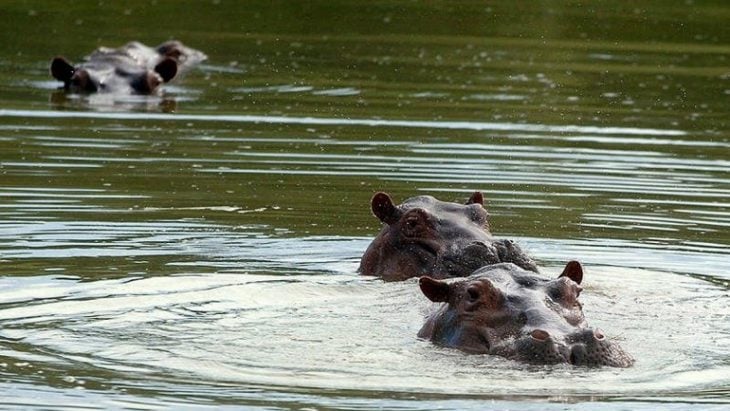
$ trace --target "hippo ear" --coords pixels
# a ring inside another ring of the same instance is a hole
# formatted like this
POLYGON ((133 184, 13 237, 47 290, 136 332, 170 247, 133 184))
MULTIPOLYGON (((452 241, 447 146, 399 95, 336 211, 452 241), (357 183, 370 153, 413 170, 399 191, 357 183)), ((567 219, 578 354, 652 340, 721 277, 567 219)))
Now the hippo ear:
POLYGON ((162 78, 164 82, 168 82, 176 76, 178 70, 176 61, 169 57, 167 57, 155 66, 154 71, 158 73, 162 78))
POLYGON ((371 201, 371 206, 373 214, 383 222, 390 225, 396 222, 401 217, 401 212, 394 204, 391 198, 388 194, 381 192, 377 192, 373 197, 371 201))
POLYGON ((71 78, 75 71, 73 65, 67 60, 63 57, 55 57, 52 61, 50 69, 51 75, 56 79, 63 82, 68 82, 71 78))
POLYGON ((450 285, 444 281, 436 280, 427 276, 419 278, 419 285, 424 295, 430 300, 434 302, 448 302, 450 291, 450 285))
POLYGON ((178 41, 172 40, 166 42, 162 44, 157 47, 157 51, 160 55, 172 58, 178 61, 183 54, 182 49, 182 44, 178 41))
POLYGON ((131 85, 134 90, 139 93, 145 94, 150 93, 159 86, 161 82, 160 77, 151 72, 146 72, 133 79, 131 85))
POLYGON ((471 196, 466 203, 466 205, 475 204, 479 204, 483 206, 483 201, 484 201, 482 193, 478 191, 475 191, 471 196))
POLYGON ((568 262, 563 271, 559 277, 567 277, 574 281, 575 283, 579 284, 582 282, 583 274, 583 270, 581 265, 577 260, 568 262))
POLYGON ((98 91, 98 87, 96 82, 92 78, 88 70, 84 69, 79 69, 75 71, 70 80, 70 82, 77 90, 87 92, 94 92, 98 91))

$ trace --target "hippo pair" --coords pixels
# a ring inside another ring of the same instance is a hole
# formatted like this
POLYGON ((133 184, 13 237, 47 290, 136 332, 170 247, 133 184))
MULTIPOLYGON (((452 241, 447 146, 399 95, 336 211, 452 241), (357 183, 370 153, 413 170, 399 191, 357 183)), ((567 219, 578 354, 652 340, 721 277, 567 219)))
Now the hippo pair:
POLYGON ((206 59, 206 55, 200 51, 188 47, 174 40, 163 43, 154 49, 138 42, 131 42, 119 48, 98 48, 81 63, 75 66, 63 57, 57 57, 52 60, 50 70, 53 77, 64 83, 64 89, 74 92, 85 93, 102 92, 134 94, 151 94, 163 83, 169 82, 180 72, 206 59))
POLYGON ((556 280, 539 276, 536 264, 518 245, 509 240, 493 238, 489 231, 488 212, 483 208, 483 195, 477 191, 463 204, 443 202, 429 196, 413 197, 396 206, 386 193, 376 193, 371 202, 372 212, 385 225, 363 255, 359 270, 364 275, 378 276, 389 282, 418 276, 420 289, 429 300, 445 304, 428 317, 418 336, 441 346, 457 348, 469 353, 492 354, 534 364, 568 363, 572 365, 630 367, 634 359, 597 329, 587 326, 579 299, 584 270, 578 261, 570 261, 556 280))

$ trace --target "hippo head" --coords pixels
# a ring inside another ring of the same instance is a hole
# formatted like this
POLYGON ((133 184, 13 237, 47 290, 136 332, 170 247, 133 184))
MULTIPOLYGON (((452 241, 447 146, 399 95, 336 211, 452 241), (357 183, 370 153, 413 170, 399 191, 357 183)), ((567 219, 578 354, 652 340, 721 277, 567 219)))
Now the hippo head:
POLYGON ((156 48, 156 52, 162 57, 172 58, 174 60, 182 67, 187 67, 201 62, 207 59, 207 57, 203 52, 186 46, 178 40, 170 40, 161 44, 156 48))
POLYGON ((106 61, 95 64, 87 63, 75 67, 69 61, 62 57, 57 57, 52 60, 50 70, 53 77, 64 83, 64 88, 70 91, 82 93, 103 92, 129 92, 141 94, 148 94, 155 90, 161 83, 170 81, 177 74, 177 62, 171 58, 166 58, 161 61, 151 70, 129 64, 125 61, 121 60, 116 64, 106 61))
POLYGON ((583 277, 582 267, 576 260, 567 264, 562 274, 556 279, 549 280, 509 263, 484 267, 469 277, 448 282, 423 276, 418 282, 422 291, 431 301, 445 303, 441 308, 429 317, 419 333, 419 337, 429 339, 438 345, 460 349, 468 353, 494 354, 517 360, 535 364, 569 363, 574 365, 628 367, 633 364, 633 358, 614 342, 609 340, 601 330, 589 328, 586 323, 578 297, 582 289, 580 285, 583 277))
POLYGON ((430 196, 416 196, 396 206, 390 196, 384 193, 375 194, 371 202, 372 213, 385 225, 363 255, 359 269, 362 274, 378 276, 390 281, 426 275, 438 278, 445 278, 468 275, 482 266, 503 262, 512 262, 528 270, 537 271, 535 263, 512 241, 493 239, 489 231, 488 214, 483 205, 483 194, 476 192, 463 204, 440 201, 430 196))

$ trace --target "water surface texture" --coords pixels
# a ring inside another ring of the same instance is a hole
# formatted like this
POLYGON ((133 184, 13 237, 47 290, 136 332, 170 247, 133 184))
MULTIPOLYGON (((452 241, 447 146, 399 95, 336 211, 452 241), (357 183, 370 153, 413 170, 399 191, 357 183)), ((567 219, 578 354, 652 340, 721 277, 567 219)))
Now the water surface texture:
POLYGON ((230 408, 303 409, 647 409, 726 408, 730 402, 730 264, 730 5, 719 1, 621 3, 613 2, 385 2, 161 1, 151 5, 114 3, 7 1, 0 15, 0 407, 26 409, 206 409, 230 408), (568 259, 579 259, 587 269, 582 297, 587 318, 638 359, 630 369, 529 366, 498 358, 439 348, 415 337, 432 304, 421 296, 415 280, 391 284, 356 275, 359 258, 380 226, 368 209, 372 193, 386 190, 397 200, 428 193, 443 200, 464 201, 475 189, 484 192, 495 235, 517 239, 538 260, 546 277, 556 275, 568 259), (208 54, 209 60, 152 96, 76 95, 63 93, 47 71, 52 56, 63 55, 76 62, 98 46, 118 46, 135 39, 153 45, 174 37, 208 54))

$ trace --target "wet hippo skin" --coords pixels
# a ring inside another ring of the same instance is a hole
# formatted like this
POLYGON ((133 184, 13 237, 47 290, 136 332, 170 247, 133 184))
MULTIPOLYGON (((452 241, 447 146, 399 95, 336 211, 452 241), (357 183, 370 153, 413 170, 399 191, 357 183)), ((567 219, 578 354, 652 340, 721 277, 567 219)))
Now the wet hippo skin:
POLYGON ((633 365, 634 359, 601 331, 589 327, 584 317, 579 299, 584 270, 578 261, 570 261, 557 279, 547 279, 510 263, 504 263, 483 267, 470 276, 449 281, 425 277, 420 278, 419 285, 424 295, 432 301, 444 303, 438 310, 428 317, 418 336, 441 346, 459 349, 471 353, 497 355, 524 362, 536 364, 568 363, 573 365, 627 367, 633 365))
POLYGON ((483 205, 483 195, 477 191, 463 204, 440 201, 430 196, 419 196, 410 198, 396 206, 388 193, 375 193, 371 201, 372 212, 385 225, 366 250, 361 260, 359 270, 361 274, 381 277, 388 282, 426 275, 436 278, 446 278, 470 275, 475 270, 486 265, 507 262, 513 263, 524 269, 537 272, 537 267, 531 258, 516 244, 510 240, 493 238, 489 230, 488 214, 483 205))
POLYGON ((180 72, 207 58, 204 53, 186 46, 175 40, 171 40, 153 48, 138 42, 131 42, 119 48, 98 48, 81 63, 74 65, 63 57, 59 56, 52 60, 50 68, 51 76, 64 83, 64 89, 72 92, 83 93, 106 92, 110 93, 149 94, 153 92, 163 83, 169 82, 180 72))

